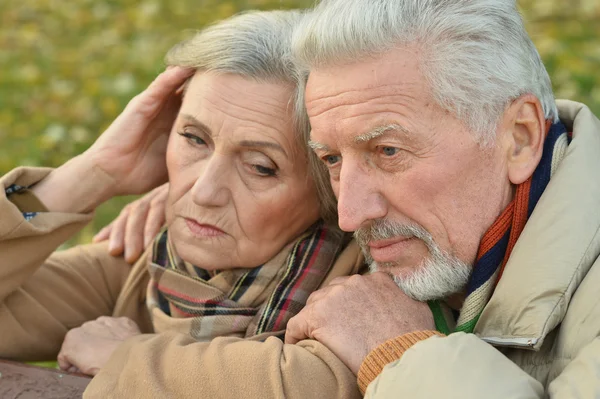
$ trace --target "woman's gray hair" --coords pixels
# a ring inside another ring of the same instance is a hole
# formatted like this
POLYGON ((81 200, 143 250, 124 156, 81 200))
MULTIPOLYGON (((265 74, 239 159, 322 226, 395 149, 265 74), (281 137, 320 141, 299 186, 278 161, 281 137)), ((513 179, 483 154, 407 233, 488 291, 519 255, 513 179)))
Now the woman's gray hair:
POLYGON ((253 11, 239 14, 210 26, 199 32, 191 38, 176 45, 167 54, 165 58, 166 64, 195 68, 201 71, 221 73, 229 73, 263 81, 287 83, 295 86, 295 92, 291 104, 295 121, 297 142, 306 154, 309 161, 310 172, 317 190, 321 204, 321 216, 327 221, 333 223, 337 220, 337 212, 335 198, 330 186, 326 169, 307 146, 310 132, 310 126, 304 103, 304 86, 306 79, 306 72, 297 66, 291 52, 291 42, 294 31, 307 14, 299 11, 271 11, 267 12, 253 11))
POLYGON ((307 18, 296 32, 293 47, 298 60, 308 68, 317 68, 321 66, 341 65, 366 56, 380 54, 399 46, 417 46, 420 53, 420 68, 432 91, 433 97, 441 107, 453 113, 475 133, 481 144, 492 144, 500 117, 509 103, 523 94, 531 93, 540 100, 546 118, 555 122, 558 116, 549 76, 534 45, 528 35, 514 0, 323 0, 314 10, 312 18, 307 18))

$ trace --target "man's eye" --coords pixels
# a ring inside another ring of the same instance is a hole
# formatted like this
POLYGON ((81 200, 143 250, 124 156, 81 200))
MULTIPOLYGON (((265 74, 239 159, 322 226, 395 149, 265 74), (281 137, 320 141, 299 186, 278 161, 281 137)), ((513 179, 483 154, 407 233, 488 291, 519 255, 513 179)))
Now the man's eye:
POLYGON ((381 147, 380 146, 380 151, 386 156, 392 156, 398 153, 399 151, 399 149, 395 147, 385 146, 381 147))
POLYGON ((263 176, 275 176, 277 171, 275 169, 262 166, 262 165, 255 164, 253 167, 256 171, 259 174, 263 176))
POLYGON ((339 162, 340 158, 340 156, 336 155, 329 155, 322 158, 325 164, 329 166, 332 166, 339 162))
POLYGON ((179 134, 187 139, 191 144, 202 145, 206 145, 206 142, 201 138, 200 137, 190 133, 184 132, 179 132, 179 134))

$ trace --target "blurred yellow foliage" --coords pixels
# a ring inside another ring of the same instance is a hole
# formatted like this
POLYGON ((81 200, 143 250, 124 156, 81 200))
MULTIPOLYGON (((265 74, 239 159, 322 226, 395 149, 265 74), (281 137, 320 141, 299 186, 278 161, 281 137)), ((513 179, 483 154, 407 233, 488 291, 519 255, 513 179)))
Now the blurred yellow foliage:
MULTIPOLYGON (((280 9, 308 7, 313 0, 69 0, 3 0, 0 4, 0 174, 20 165, 57 166, 74 155, 83 152, 118 114, 130 98, 143 89, 163 68, 163 56, 170 47, 193 32, 214 21, 248 9, 280 9)), ((542 56, 552 78, 556 96, 584 102, 600 115, 600 0, 524 0, 519 1, 528 29, 542 56)), ((101 208, 93 225, 86 230, 78 240, 88 240, 92 233, 110 221, 129 198, 112 200, 101 208)))

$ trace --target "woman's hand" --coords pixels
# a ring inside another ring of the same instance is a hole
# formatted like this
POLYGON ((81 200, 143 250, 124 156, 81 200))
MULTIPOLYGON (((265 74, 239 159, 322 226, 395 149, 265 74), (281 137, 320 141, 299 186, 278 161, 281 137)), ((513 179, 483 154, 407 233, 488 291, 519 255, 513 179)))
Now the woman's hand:
POLYGON ((146 248, 151 245, 154 238, 159 232, 165 222, 165 210, 169 187, 168 182, 147 194, 143 197, 129 204, 123 209, 118 217, 111 223, 100 231, 94 238, 94 242, 99 242, 109 239, 109 245, 108 249, 110 254, 114 256, 118 256, 124 253, 125 260, 131 264, 136 262, 146 248))
POLYGON ((96 320, 87 322, 80 327, 70 330, 66 335, 57 359, 60 369, 70 372, 77 372, 89 375, 96 375, 107 362, 114 351, 122 342, 131 337, 141 334, 139 328, 131 319, 124 317, 117 318, 102 316, 96 320))
POLYGON ((51 212, 89 212, 106 200, 116 195, 139 194, 149 191, 168 180, 165 155, 169 134, 181 104, 179 88, 194 73, 194 69, 172 67, 161 73, 147 89, 131 100, 125 109, 89 149, 83 154, 72 159, 52 172, 32 188, 33 192, 51 212))
POLYGON ((144 193, 167 181, 167 173, 165 156, 169 134, 181 104, 181 99, 175 92, 195 70, 178 67, 172 67, 159 75, 146 90, 131 100, 125 109, 84 155, 107 174, 113 178, 116 184, 115 195, 139 194, 144 193))

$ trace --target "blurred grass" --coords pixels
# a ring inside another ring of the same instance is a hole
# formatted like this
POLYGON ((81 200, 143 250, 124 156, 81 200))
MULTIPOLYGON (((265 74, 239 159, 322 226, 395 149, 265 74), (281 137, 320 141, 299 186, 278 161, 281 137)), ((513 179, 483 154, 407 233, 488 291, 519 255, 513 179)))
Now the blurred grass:
MULTIPOLYGON (((74 155, 84 151, 119 113, 130 98, 143 89, 163 68, 163 56, 172 45, 209 23, 246 9, 279 9, 307 7, 313 0, 101 0, 3 0, 0 4, 0 174, 20 165, 56 167, 74 155)), ((529 31, 549 70, 557 97, 573 99, 588 104, 596 114, 600 114, 600 2, 596 0, 530 0, 520 2, 529 31)), ((130 198, 116 198, 99 208, 95 220, 75 241, 86 243, 97 230, 111 221, 130 198)))

